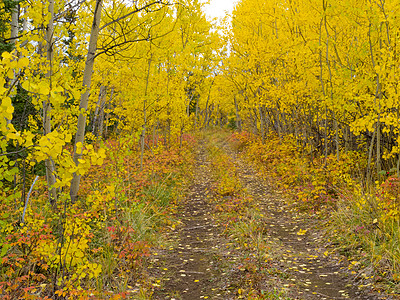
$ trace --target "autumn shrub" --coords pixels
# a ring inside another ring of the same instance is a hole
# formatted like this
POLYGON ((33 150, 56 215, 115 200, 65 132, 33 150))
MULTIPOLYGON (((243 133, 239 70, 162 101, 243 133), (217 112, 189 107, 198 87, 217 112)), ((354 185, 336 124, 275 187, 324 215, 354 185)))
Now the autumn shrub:
POLYGON ((349 267, 354 274, 363 274, 358 279, 365 284, 382 281, 395 292, 399 292, 400 274, 399 262, 400 252, 398 246, 400 239, 399 201, 400 181, 397 177, 389 177, 381 183, 371 184, 370 189, 366 189, 362 179, 363 173, 367 166, 367 158, 362 154, 356 151, 340 152, 339 161, 335 155, 321 156, 316 156, 312 160, 296 147, 295 140, 289 135, 281 139, 271 134, 264 145, 258 137, 245 133, 233 133, 232 140, 234 144, 244 145, 245 154, 278 187, 295 203, 297 208, 326 217, 327 225, 327 239, 342 254, 348 256, 351 260, 349 267), (321 210, 325 213, 320 214, 321 210))
POLYGON ((362 168, 362 159, 358 153, 354 152, 341 153, 340 159, 338 162, 335 155, 329 155, 325 161, 324 157, 316 157, 312 161, 306 156, 301 153, 298 148, 295 139, 291 136, 287 136, 283 140, 274 135, 269 136, 267 142, 263 144, 260 139, 245 132, 243 133, 234 133, 231 138, 234 144, 246 145, 245 148, 247 157, 265 170, 266 170, 269 177, 274 179, 274 183, 289 195, 297 204, 299 208, 318 210, 322 206, 330 205, 334 207, 338 194, 341 189, 350 187, 354 175, 359 173, 359 169, 362 168))
POLYGON ((240 132, 234 132, 230 138, 231 144, 231 146, 235 151, 240 152, 246 148, 251 142, 253 140, 253 136, 247 131, 244 131, 240 132))
POLYGON ((140 158, 135 140, 127 138, 106 141, 102 146, 106 149, 107 157, 102 166, 92 166, 82 182, 82 188, 78 201, 71 203, 67 195, 61 194, 56 207, 49 206, 45 182, 41 179, 37 182, 28 204, 24 222, 21 219, 22 209, 14 209, 14 203, 3 202, 3 207, 0 237, 1 246, 0 277, 0 295, 2 299, 101 299, 115 299, 129 296, 133 291, 132 286, 140 285, 151 294, 146 271, 146 261, 152 248, 163 241, 163 231, 174 222, 173 211, 190 176, 193 159, 190 147, 194 146, 196 138, 186 135, 181 147, 173 145, 168 149, 161 144, 145 152, 143 169, 140 171, 140 158))
MULTIPOLYGON (((107 272, 101 280, 103 285, 114 287, 119 286, 119 291, 127 290, 128 286, 145 285, 150 281, 144 277, 145 271, 145 261, 150 252, 151 247, 161 244, 164 240, 162 233, 165 228, 174 223, 173 215, 174 209, 180 198, 185 185, 184 181, 190 179, 190 166, 193 160, 188 143, 184 141, 181 149, 174 147, 168 149, 161 144, 145 153, 144 158, 143 170, 139 169, 139 156, 133 144, 128 142, 112 144, 115 152, 106 163, 104 167, 106 171, 117 175, 106 180, 107 184, 111 185, 114 194, 111 203, 110 219, 107 232, 100 237, 105 241, 110 241, 107 248, 106 255, 101 256, 104 268, 108 268, 107 272)), ((185 135, 187 140, 194 138, 185 135)))
POLYGON ((332 214, 331 223, 328 227, 328 231, 336 233, 330 237, 337 249, 352 260, 349 267, 354 274, 358 274, 358 278, 362 285, 369 285, 372 281, 379 288, 385 289, 389 292, 400 293, 400 267, 398 263, 400 258, 400 250, 398 246, 400 241, 400 226, 398 197, 399 181, 398 177, 389 177, 381 183, 377 182, 367 190, 359 183, 355 181, 348 188, 347 192, 343 190, 339 197, 336 210, 332 214))
POLYGON ((380 200, 380 202, 386 206, 382 209, 386 210, 386 215, 388 218, 393 217, 398 217, 400 210, 400 177, 389 176, 381 185, 377 192, 377 196, 380 200))
POLYGON ((4 299, 26 298, 31 299, 37 299, 55 294, 59 296, 76 296, 78 287, 86 286, 87 281, 96 278, 101 271, 101 266, 89 258, 89 244, 93 237, 91 224, 94 220, 92 216, 86 212, 82 212, 77 205, 71 205, 68 212, 61 210, 51 211, 49 206, 43 205, 39 196, 38 201, 32 200, 34 206, 29 209, 23 223, 16 224, 12 231, 4 232, 6 241, 3 245, 9 249, 4 253, 1 263, 2 276, 1 293, 4 299), (39 209, 45 207, 48 211, 39 209))
POLYGON ((343 199, 339 202, 337 209, 332 215, 331 223, 328 228, 332 234, 330 238, 332 242, 340 252, 350 258, 352 262, 349 267, 354 274, 359 274, 358 278, 368 284, 372 281, 377 285, 384 284, 383 289, 390 289, 387 291, 398 293, 400 278, 399 279, 400 269, 398 263, 400 256, 400 251, 398 246, 400 241, 400 225, 399 218, 389 213, 389 209, 383 206, 381 200, 372 194, 366 194, 362 195, 351 195, 351 198, 343 199))

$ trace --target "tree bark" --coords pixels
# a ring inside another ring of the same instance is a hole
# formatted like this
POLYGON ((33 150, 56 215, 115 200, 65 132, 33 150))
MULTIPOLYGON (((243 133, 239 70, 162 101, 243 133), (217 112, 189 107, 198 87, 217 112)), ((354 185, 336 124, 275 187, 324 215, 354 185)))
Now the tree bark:
MULTIPOLYGON (((13 48, 15 48, 16 43, 18 39, 18 29, 19 13, 19 9, 17 4, 16 7, 13 8, 11 12, 11 17, 10 28, 11 26, 10 35, 10 41, 12 45, 13 43, 13 48)), ((18 80, 19 75, 20 71, 14 70, 14 76, 11 81, 9 85, 11 89, 12 90, 15 86, 18 80)), ((10 124, 12 120, 6 119, 7 124, 10 124)))
MULTIPOLYGON (((98 122, 99 115, 101 110, 102 102, 103 104, 103 99, 105 96, 105 87, 102 85, 101 85, 99 90, 99 94, 98 99, 95 110, 94 115, 92 127, 92 132, 95 136, 99 136, 97 134, 98 130, 96 131, 96 126, 98 122)), ((98 126, 97 126, 98 129, 100 127, 98 126)))
POLYGON ((236 95, 234 97, 235 110, 236 114, 236 127, 239 132, 241 132, 241 122, 240 118, 238 105, 236 95))
POLYGON ((194 129, 196 130, 197 129, 197 125, 199 110, 199 100, 197 96, 196 100, 195 113, 194 129))
POLYGON ((99 122, 99 126, 98 130, 99 128, 98 138, 102 139, 103 138, 104 124, 104 105, 102 105, 102 108, 100 112, 99 122))
POLYGON ((108 136, 108 123, 110 115, 110 106, 112 106, 113 100, 114 88, 111 88, 110 97, 110 99, 107 106, 108 106, 106 116, 105 134, 105 138, 109 137, 108 136))
MULTIPOLYGON (((77 145, 79 144, 83 145, 85 134, 86 118, 86 114, 88 105, 88 101, 91 83, 92 75, 94 63, 97 47, 97 42, 99 34, 100 28, 101 15, 103 0, 96 0, 94 12, 94 16, 91 31, 88 52, 86 60, 82 84, 84 88, 84 92, 81 97, 80 102, 80 113, 78 117, 77 130, 75 137, 74 151, 73 158, 74 162, 78 167, 79 163, 79 160, 82 156, 82 152, 78 153, 77 150, 77 145)), ((70 196, 72 201, 75 202, 77 199, 77 194, 78 194, 81 175, 74 173, 70 189, 70 196)))
POLYGON ((146 84, 144 96, 145 97, 143 105, 143 116, 144 120, 142 132, 141 136, 141 140, 140 147, 141 145, 140 164, 140 171, 144 170, 143 169, 144 147, 145 149, 145 138, 147 122, 147 97, 149 80, 151 63, 152 59, 152 55, 148 61, 148 70, 146 80, 146 84))
POLYGON ((265 137, 264 126, 264 122, 263 122, 264 120, 262 107, 260 104, 259 108, 260 120, 260 131, 262 140, 262 144, 266 143, 265 142, 265 137))
POLYGON ((203 124, 203 128, 204 128, 208 127, 209 121, 211 114, 212 111, 208 112, 208 105, 210 98, 211 90, 215 80, 216 76, 217 75, 215 75, 211 83, 208 93, 205 109, 205 116, 203 124))
POLYGON ((99 131, 98 136, 99 136, 101 140, 103 137, 104 121, 104 117, 105 113, 104 112, 106 103, 107 89, 108 88, 104 87, 104 91, 103 96, 101 99, 100 106, 98 130, 99 131))
MULTIPOLYGON (((18 29, 19 13, 19 9, 17 4, 16 7, 13 8, 11 14, 10 39, 11 43, 15 46, 18 36, 18 29)), ((50 2, 49 4, 49 11, 50 9, 50 2)), ((54 2, 53 4, 53 11, 54 9, 54 2)))
POLYGON ((372 177, 371 170, 371 166, 374 143, 375 143, 376 130, 374 130, 372 138, 369 149, 368 153, 368 157, 367 174, 367 184, 372 177))
MULTIPOLYGON (((49 69, 45 77, 50 80, 50 89, 52 85, 51 81, 52 75, 53 51, 54 20, 54 0, 49 0, 48 11, 50 15, 50 19, 46 31, 46 56, 49 69)), ((45 159, 46 179, 48 187, 49 197, 49 202, 54 206, 57 200, 57 191, 54 185, 56 183, 55 172, 55 166, 54 162, 51 158, 45 159)), ((51 131, 51 109, 50 92, 46 101, 43 101, 43 135, 48 135, 51 131)))
MULTIPOLYGON (((381 108, 382 92, 380 80, 380 76, 377 72, 376 75, 376 91, 374 99, 374 107, 378 109, 376 127, 375 129, 376 133, 376 168, 378 179, 380 179, 381 175, 380 173, 381 169, 381 124, 380 117, 381 111, 380 113, 381 108), (377 99, 378 101, 378 106, 377 103, 377 99)), ((372 41, 371 40, 371 29, 372 25, 370 22, 369 27, 368 35, 371 61, 373 69, 375 69, 376 65, 374 57, 372 41)))

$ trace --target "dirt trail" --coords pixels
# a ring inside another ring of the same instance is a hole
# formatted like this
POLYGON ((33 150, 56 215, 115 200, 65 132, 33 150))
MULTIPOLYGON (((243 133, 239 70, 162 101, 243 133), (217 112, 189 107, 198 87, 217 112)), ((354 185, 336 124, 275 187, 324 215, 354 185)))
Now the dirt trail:
MULTIPOLYGON (((214 208, 207 200, 207 195, 212 194, 212 187, 210 163, 203 147, 199 152, 195 169, 194 182, 189 189, 187 197, 178 210, 178 216, 181 222, 177 229, 169 234, 168 239, 176 244, 165 250, 159 250, 157 256, 153 257, 150 273, 155 277, 157 282, 153 297, 155 299, 238 299, 237 286, 231 288, 232 276, 236 276, 234 270, 236 265, 242 258, 237 256, 233 257, 227 249, 227 245, 231 242, 224 236, 213 218, 214 208)), ((262 299, 391 299, 378 296, 367 290, 359 291, 351 280, 345 265, 339 258, 325 255, 318 232, 311 229, 313 224, 304 217, 290 210, 277 192, 260 177, 248 163, 223 145, 222 149, 230 155, 236 166, 238 178, 247 191, 255 200, 264 216, 263 224, 265 224, 267 237, 271 240, 272 252, 271 272, 265 273, 264 283, 271 280, 275 275, 275 282, 279 282, 281 288, 288 290, 287 294, 291 298, 266 297, 262 299)))
POLYGON ((266 217, 265 223, 269 230, 269 236, 281 247, 281 257, 273 263, 278 267, 284 268, 289 284, 293 289, 297 289, 300 299, 386 299, 365 291, 360 291, 355 286, 348 275, 346 265, 337 257, 329 256, 322 244, 320 234, 312 229, 315 225, 312 220, 307 220, 305 215, 300 215, 291 210, 279 194, 275 191, 260 178, 249 164, 231 154, 237 165, 239 177, 249 194, 253 196, 260 206, 261 210, 266 217))
POLYGON ((204 149, 198 153, 193 185, 189 188, 189 192, 179 211, 179 217, 182 224, 178 227, 176 231, 170 233, 169 239, 177 244, 163 253, 155 262, 155 267, 158 271, 158 277, 161 277, 160 287, 155 290, 154 299, 227 299, 226 294, 221 286, 222 271, 216 264, 221 256, 221 252, 224 247, 224 240, 219 229, 213 220, 212 213, 212 208, 206 201, 207 195, 211 193, 210 164, 206 157, 204 149))

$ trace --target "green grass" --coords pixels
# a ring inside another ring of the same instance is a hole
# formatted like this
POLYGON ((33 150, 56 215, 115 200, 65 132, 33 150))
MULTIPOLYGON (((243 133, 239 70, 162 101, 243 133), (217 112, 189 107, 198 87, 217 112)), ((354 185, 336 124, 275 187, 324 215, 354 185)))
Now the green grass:
POLYGON ((364 201, 360 196, 340 201, 335 212, 333 212, 327 232, 333 232, 332 241, 336 243, 336 248, 341 254, 345 255, 355 262, 353 267, 358 273, 366 275, 361 275, 367 281, 375 282, 379 285, 384 284, 389 288, 389 292, 394 293, 400 293, 400 222, 399 218, 385 218, 385 211, 380 210, 381 203, 377 198, 371 195, 366 195, 368 200, 364 201))

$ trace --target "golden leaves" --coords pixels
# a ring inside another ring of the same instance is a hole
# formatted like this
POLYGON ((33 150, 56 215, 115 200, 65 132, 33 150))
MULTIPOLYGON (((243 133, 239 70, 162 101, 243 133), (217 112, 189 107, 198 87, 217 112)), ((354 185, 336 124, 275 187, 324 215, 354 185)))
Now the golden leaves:
POLYGON ((306 229, 307 230, 300 229, 296 234, 300 236, 305 235, 306 234, 308 230, 306 229))

